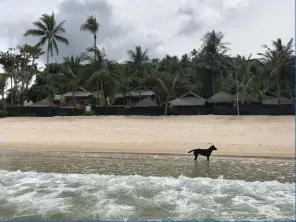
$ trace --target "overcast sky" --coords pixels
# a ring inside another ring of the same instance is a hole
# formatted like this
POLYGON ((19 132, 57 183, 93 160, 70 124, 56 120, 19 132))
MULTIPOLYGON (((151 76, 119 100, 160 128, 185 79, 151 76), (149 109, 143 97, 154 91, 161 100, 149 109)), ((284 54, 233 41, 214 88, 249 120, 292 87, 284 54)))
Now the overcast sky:
POLYGON ((5 50, 18 44, 28 43, 33 44, 39 40, 35 38, 22 37, 25 30, 32 27, 32 22, 38 19, 41 14, 55 12, 59 21, 66 20, 65 27, 67 32, 65 36, 70 40, 70 46, 60 46, 60 56, 75 55, 83 51, 94 43, 91 34, 80 32, 80 25, 84 22, 88 15, 94 14, 101 25, 98 35, 98 45, 105 48, 108 58, 121 61, 126 59, 126 51, 137 45, 149 48, 149 57, 162 57, 167 54, 180 56, 189 52, 194 48, 199 48, 201 44, 201 36, 213 29, 225 33, 225 41, 230 42, 231 54, 243 54, 247 56, 251 53, 255 54, 262 51, 262 45, 267 44, 279 37, 286 43, 295 33, 295 6, 294 0, 52 0, 48 1, 42 0, 0 0, 0 50, 5 50))

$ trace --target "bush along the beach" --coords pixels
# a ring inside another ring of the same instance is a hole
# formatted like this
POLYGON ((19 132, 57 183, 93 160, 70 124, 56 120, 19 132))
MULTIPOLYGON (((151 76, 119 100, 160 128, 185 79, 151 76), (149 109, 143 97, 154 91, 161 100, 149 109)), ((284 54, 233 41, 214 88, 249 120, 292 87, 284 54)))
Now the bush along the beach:
POLYGON ((0 110, 0 118, 3 118, 8 116, 8 112, 4 110, 0 110))
POLYGON ((92 110, 88 111, 85 111, 84 115, 87 116, 91 116, 95 115, 95 112, 92 110))

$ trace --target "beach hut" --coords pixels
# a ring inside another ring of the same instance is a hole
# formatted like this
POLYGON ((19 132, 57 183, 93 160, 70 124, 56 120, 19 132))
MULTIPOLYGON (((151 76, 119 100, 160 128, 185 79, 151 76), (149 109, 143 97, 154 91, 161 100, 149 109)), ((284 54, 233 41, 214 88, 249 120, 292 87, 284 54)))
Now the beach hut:
POLYGON ((189 92, 175 99, 170 101, 169 104, 172 107, 191 107, 200 106, 204 106, 206 99, 203 98, 199 96, 192 92, 189 92))
POLYGON ((146 98, 151 98, 149 99, 154 100, 155 98, 155 93, 149 90, 140 87, 140 89, 139 91, 139 87, 137 87, 132 90, 128 92, 127 92, 125 96, 121 93, 116 93, 113 100, 111 101, 112 105, 126 105, 127 107, 131 107, 136 105, 137 103, 146 98))
POLYGON ((128 92, 125 97, 126 99, 126 105, 130 107, 135 105, 142 100, 146 98, 151 98, 149 99, 154 100, 155 98, 155 93, 151 91, 144 88, 138 87, 128 92))
POLYGON ((170 111, 170 113, 180 115, 194 115, 201 114, 205 112, 205 108, 204 106, 206 101, 207 100, 192 92, 189 92, 173 100, 169 101, 170 111))
MULTIPOLYGON (((28 105, 30 107, 50 107, 50 101, 48 99, 45 99, 38 101, 35 103, 28 105)), ((56 107, 59 105, 56 105, 56 104, 52 102, 51 105, 52 107, 56 107)))
MULTIPOLYGON (((98 91, 90 92, 85 89, 81 87, 78 90, 74 91, 74 96, 76 104, 77 105, 82 108, 83 108, 88 104, 94 104, 96 99, 100 96, 100 100, 102 101, 101 95, 98 91)), ((73 93, 72 91, 64 94, 61 96, 65 97, 65 104, 62 105, 69 106, 73 106, 73 93)))
MULTIPOLYGON (((264 96, 262 99, 262 104, 267 105, 278 105, 278 97, 274 96, 264 96)), ((279 100, 279 104, 282 105, 291 105, 292 103, 293 102, 289 99, 284 97, 280 97, 279 100)))
POLYGON ((207 100, 207 103, 212 104, 232 104, 233 102, 233 96, 230 94, 224 91, 219 91, 219 92, 215 94, 207 100))
POLYGON ((246 104, 259 102, 257 100, 250 95, 245 93, 237 93, 239 94, 234 94, 233 97, 233 101, 235 106, 237 102, 237 100, 238 98, 238 102, 241 104, 246 104))
POLYGON ((146 98, 145 98, 140 101, 133 106, 134 107, 157 107, 158 105, 156 102, 149 97, 148 97, 146 98))
POLYGON ((221 115, 226 114, 232 114, 233 110, 233 104, 234 100, 233 99, 233 95, 230 94, 224 91, 219 91, 219 92, 215 94, 207 100, 206 105, 207 103, 207 113, 210 114, 217 114, 221 115))

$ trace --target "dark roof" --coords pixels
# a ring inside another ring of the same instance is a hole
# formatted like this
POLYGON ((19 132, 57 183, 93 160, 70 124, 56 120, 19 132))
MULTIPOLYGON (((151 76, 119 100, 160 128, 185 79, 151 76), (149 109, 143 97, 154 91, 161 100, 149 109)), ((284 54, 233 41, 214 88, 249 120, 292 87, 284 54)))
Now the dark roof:
POLYGON ((141 100, 136 104, 135 103, 134 107, 151 107, 158 106, 157 103, 149 98, 145 98, 141 100))
MULTIPOLYGON (((155 93, 149 90, 140 90, 140 95, 143 96, 151 96, 155 94, 155 93)), ((139 96, 139 90, 133 90, 135 91, 131 91, 127 93, 126 97, 135 97, 139 96)))
MULTIPOLYGON (((36 103, 29 105, 29 107, 49 107, 50 105, 50 103, 48 99, 44 99, 42 100, 36 102, 36 103)), ((57 105, 52 102, 52 107, 57 107, 57 105)))
MULTIPOLYGON (((238 93, 238 100, 240 101, 244 100, 242 101, 251 102, 256 102, 256 99, 252 97, 252 96, 248 94, 238 93)), ((234 94, 233 96, 233 100, 236 101, 237 99, 237 94, 234 94)))
POLYGON ((169 104, 173 106, 197 106, 204 105, 206 101, 207 100, 197 95, 192 92, 189 92, 180 97, 170 101, 169 104))
MULTIPOLYGON (((80 89, 74 92, 74 97, 78 98, 79 97, 85 97, 94 96, 96 99, 98 96, 98 92, 90 92, 84 89, 85 88, 80 88, 80 89)), ((67 97, 72 97, 73 95, 72 96, 72 91, 70 92, 68 92, 62 95, 62 96, 67 97)))
MULTIPOLYGON (((277 105, 278 103, 278 97, 272 96, 264 96, 262 99, 262 104, 269 105, 277 105)), ((283 97, 280 97, 280 105, 283 105, 292 104, 291 100, 287 98, 283 97)))
POLYGON ((209 104, 210 103, 233 103, 233 96, 230 94, 224 91, 221 91, 215 94, 207 100, 209 104))

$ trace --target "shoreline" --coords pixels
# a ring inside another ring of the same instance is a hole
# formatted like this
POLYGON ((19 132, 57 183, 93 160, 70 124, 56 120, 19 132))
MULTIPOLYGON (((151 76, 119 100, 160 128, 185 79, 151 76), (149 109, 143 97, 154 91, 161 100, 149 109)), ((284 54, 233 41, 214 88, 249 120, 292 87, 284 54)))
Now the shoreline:
POLYGON ((30 117, 8 118, 0 120, 0 151, 5 150, 43 152, 54 152, 107 153, 157 155, 174 155, 191 156, 187 152, 193 149, 200 148, 205 149, 212 145, 216 146, 218 150, 213 152, 212 156, 249 157, 272 158, 295 158, 295 121, 294 116, 243 116, 239 117, 227 116, 182 116, 172 117, 118 116, 95 116, 91 117, 64 117, 34 118, 30 117))
MULTIPOLYGON (((125 155, 136 155, 141 156, 139 155, 148 156, 155 156, 153 155, 160 156, 182 156, 195 157, 191 154, 186 154, 166 153, 147 153, 143 152, 139 153, 125 152, 118 152, 98 151, 89 151, 85 152, 81 151, 65 151, 61 150, 57 151, 52 151, 36 149, 32 149, 4 148, 0 148, 0 154, 2 152, 1 151, 16 152, 38 153, 69 153, 90 154, 96 154, 125 155)), ((245 158, 266 159, 286 159, 291 160, 295 159, 295 156, 264 156, 256 155, 252 156, 248 155, 232 155, 222 154, 218 155, 212 154, 211 157, 216 157, 237 158, 245 158)))

